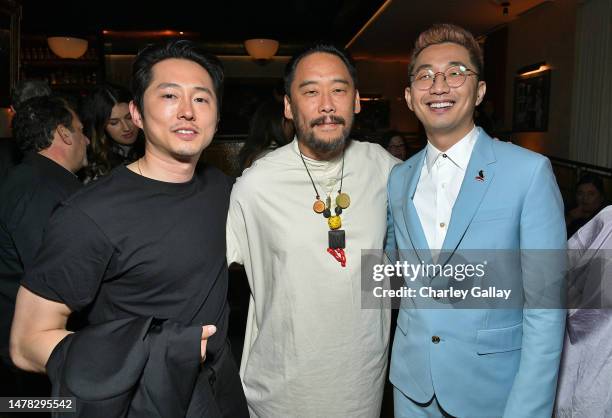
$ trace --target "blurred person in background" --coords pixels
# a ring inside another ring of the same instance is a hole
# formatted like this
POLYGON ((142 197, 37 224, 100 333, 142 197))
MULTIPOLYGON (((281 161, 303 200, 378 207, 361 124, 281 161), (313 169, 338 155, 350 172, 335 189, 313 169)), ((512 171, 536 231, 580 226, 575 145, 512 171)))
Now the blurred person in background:
POLYGON ((293 138, 294 134, 293 122, 285 118, 283 104, 274 100, 270 100, 262 103, 254 113, 250 122, 249 134, 242 149, 239 154, 239 159, 241 171, 251 166, 254 161, 262 157, 271 151, 290 142, 293 138))
POLYGON ((567 234, 569 238, 579 229, 588 222, 600 211, 606 206, 606 198, 602 179, 594 173, 587 173, 582 175, 577 184, 576 193, 576 206, 572 209, 566 212, 565 218, 567 227, 567 234))
POLYGON ((85 173, 84 183, 89 182, 109 173, 116 166, 128 164, 135 161, 144 154, 144 143, 140 135, 140 130, 132 121, 129 109, 129 103, 132 99, 131 93, 126 89, 120 86, 107 84, 97 88, 90 96, 85 99, 80 112, 83 118, 86 133, 91 140, 90 164, 85 173))
POLYGON ((49 396, 49 384, 45 377, 17 370, 10 361, 8 353, 10 328, 18 289, 26 268, 30 266, 42 242, 44 228, 54 209, 62 201, 80 189, 81 185, 74 173, 87 164, 86 149, 89 140, 83 133, 83 127, 72 106, 58 96, 44 96, 33 98, 21 103, 13 120, 13 133, 16 142, 26 155, 21 163, 9 171, 0 184, 0 376, 1 396, 13 395, 28 396, 49 396))
MULTIPOLYGON (((14 115, 21 104, 32 97, 49 96, 52 92, 47 82, 40 80, 23 80, 14 87, 11 93, 11 99, 10 112, 14 115)), ((12 167, 19 163, 23 156, 18 146, 14 140, 8 138, 0 140, 0 179, 12 167)))
POLYGON ((407 160, 408 154, 407 145, 405 139, 399 132, 395 131, 388 131, 383 137, 382 145, 390 154, 399 159, 403 161, 407 160))

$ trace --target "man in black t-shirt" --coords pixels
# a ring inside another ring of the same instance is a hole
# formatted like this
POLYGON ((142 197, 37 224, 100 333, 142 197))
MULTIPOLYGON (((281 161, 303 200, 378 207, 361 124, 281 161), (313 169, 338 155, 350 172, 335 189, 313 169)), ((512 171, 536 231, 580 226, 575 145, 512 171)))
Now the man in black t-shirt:
POLYGON ((19 292, 11 337, 11 356, 16 365, 24 369, 48 373, 54 385, 54 395, 75 396, 79 416, 128 416, 247 417, 248 413, 237 370, 226 341, 228 316, 227 291, 227 265, 225 259, 225 225, 231 181, 218 170, 206 167, 200 176, 194 176, 195 167, 203 149, 210 144, 218 123, 223 81, 223 70, 218 59, 203 52, 190 41, 174 41, 164 45, 148 47, 137 56, 133 69, 134 102, 130 104, 132 119, 145 132, 146 148, 144 157, 126 167, 120 167, 64 202, 49 221, 41 250, 32 268, 27 270, 19 292), (64 328, 70 312, 86 309, 90 326, 72 335, 64 328))

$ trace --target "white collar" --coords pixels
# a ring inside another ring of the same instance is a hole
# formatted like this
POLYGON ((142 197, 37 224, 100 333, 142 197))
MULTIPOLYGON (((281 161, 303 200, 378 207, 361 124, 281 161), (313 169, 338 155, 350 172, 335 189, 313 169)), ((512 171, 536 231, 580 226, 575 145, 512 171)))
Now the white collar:
POLYGON ((429 140, 426 147, 426 157, 424 162, 427 166, 427 170, 430 171, 433 165, 440 156, 444 155, 461 170, 466 170, 472 151, 480 133, 480 129, 475 125, 470 132, 445 152, 438 150, 429 140))

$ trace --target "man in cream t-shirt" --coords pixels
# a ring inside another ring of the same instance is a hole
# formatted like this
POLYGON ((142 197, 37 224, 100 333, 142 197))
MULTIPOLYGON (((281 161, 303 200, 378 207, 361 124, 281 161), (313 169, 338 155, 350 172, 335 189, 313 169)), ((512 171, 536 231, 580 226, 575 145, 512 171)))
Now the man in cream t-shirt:
POLYGON ((390 313, 388 309, 361 309, 361 249, 383 249, 386 230, 386 185, 389 172, 398 161, 378 145, 350 141, 349 136, 354 116, 360 109, 354 65, 344 52, 330 46, 319 45, 303 51, 289 62, 285 74, 285 116, 294 121, 297 133, 295 141, 261 158, 238 179, 232 193, 227 227, 228 263, 235 262, 244 264, 251 289, 251 299, 241 367, 241 375, 252 417, 379 417, 387 364, 390 313))

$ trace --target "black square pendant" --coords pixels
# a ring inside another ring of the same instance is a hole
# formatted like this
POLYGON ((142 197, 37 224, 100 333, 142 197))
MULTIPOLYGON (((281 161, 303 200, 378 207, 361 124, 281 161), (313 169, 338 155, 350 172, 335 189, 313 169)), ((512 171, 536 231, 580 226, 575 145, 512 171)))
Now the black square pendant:
POLYGON ((345 247, 345 231, 343 230, 331 230, 328 232, 329 244, 329 248, 336 249, 342 248, 343 250, 345 247))

